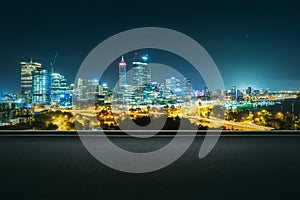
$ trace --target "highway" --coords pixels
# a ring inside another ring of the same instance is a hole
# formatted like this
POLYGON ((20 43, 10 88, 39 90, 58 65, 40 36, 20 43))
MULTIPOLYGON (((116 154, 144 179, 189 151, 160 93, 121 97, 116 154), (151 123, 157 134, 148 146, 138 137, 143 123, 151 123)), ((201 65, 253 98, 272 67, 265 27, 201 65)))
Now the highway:
MULTIPOLYGON (((235 129, 244 130, 265 130, 269 131, 274 129, 273 128, 264 126, 261 126, 249 123, 248 124, 229 121, 211 117, 208 118, 204 117, 193 116, 187 115, 183 115, 184 118, 189 119, 192 121, 200 123, 200 121, 205 121, 210 123, 219 124, 220 126, 224 125, 231 126, 235 129)), ((97 112, 99 112, 100 111, 92 110, 73 110, 72 112, 75 114, 80 114, 87 117, 95 117, 97 112)), ((163 115, 167 113, 161 112, 151 112, 150 110, 150 114, 153 115, 163 115)), ((122 110, 114 110, 113 112, 116 116, 120 113, 124 111, 122 110)), ((70 112, 70 110, 66 110, 64 111, 70 112)))

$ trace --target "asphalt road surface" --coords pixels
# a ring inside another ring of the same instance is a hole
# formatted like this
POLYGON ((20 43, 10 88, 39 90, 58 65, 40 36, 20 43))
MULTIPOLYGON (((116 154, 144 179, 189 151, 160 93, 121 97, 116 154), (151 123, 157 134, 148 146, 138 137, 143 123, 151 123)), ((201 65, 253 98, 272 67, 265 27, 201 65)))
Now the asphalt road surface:
MULTIPOLYGON (((0 193, 1 199, 111 199, 250 199, 282 199, 299 198, 300 178, 300 136, 222 136, 213 150, 205 159, 198 159, 199 149, 203 140, 202 136, 197 137, 192 145, 184 155, 174 163, 163 169, 154 172, 142 174, 132 174, 116 171, 102 164, 92 157, 84 147, 77 136, 64 136, 60 137, 52 136, 0 136, 0 157, 1 161, 0 168, 1 178, 0 193)), ((156 137, 149 139, 137 139, 121 137, 111 139, 117 144, 126 149, 138 152, 155 150, 167 144, 171 138, 165 137, 156 137)))

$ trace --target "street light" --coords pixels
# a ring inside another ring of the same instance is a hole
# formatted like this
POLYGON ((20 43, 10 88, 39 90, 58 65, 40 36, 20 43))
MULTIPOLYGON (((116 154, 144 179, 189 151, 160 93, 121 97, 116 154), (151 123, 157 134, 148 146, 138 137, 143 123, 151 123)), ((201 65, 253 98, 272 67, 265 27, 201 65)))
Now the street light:
POLYGON ((294 121, 295 131, 297 130, 297 124, 300 122, 298 121, 294 121))
POLYGON ((295 120, 294 109, 294 103, 291 103, 292 110, 293 118, 293 122, 295 120))

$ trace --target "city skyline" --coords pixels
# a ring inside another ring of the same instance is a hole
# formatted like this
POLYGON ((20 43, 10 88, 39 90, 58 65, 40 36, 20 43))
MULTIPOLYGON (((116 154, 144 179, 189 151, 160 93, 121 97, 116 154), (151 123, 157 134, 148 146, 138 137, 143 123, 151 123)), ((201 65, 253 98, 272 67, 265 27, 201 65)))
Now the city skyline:
MULTIPOLYGON (((106 84, 110 90, 114 90, 118 87, 123 86, 127 84, 131 84, 135 85, 137 77, 133 77, 132 70, 133 70, 133 73, 138 73, 134 71, 135 66, 140 63, 135 61, 137 55, 141 57, 141 59, 149 58, 147 52, 146 54, 140 53, 136 51, 130 60, 126 61, 123 55, 109 66, 115 71, 119 71, 118 74, 111 74, 111 70, 106 71, 101 78, 87 77, 78 77, 93 81, 97 79, 99 85, 106 84), (110 79, 112 78, 104 76, 108 74, 112 75, 113 79, 113 85, 111 81, 104 81, 110 79), (129 65, 130 74, 126 69, 129 65), (126 79, 129 79, 127 83, 126 79), (118 70, 122 69, 121 71, 118 70), (122 80, 119 82, 117 81, 122 80)), ((27 81, 28 72, 25 70, 30 70, 30 73, 36 70, 42 70, 49 74, 51 80, 51 76, 53 75, 57 77, 60 76, 64 80, 65 88, 68 85, 73 85, 77 83, 71 81, 68 77, 56 72, 55 64, 50 67, 52 68, 47 67, 45 68, 43 64, 35 61, 31 57, 29 61, 20 61, 21 71, 21 77, 20 82, 21 86, 19 90, 14 92, 0 92, 4 94, 7 93, 11 93, 25 95, 31 95, 31 88, 24 92, 28 84, 27 81), (30 69, 23 68, 29 66, 30 69)), ((151 77, 151 69, 150 71, 150 77, 149 81, 142 85, 154 83, 165 84, 168 79, 178 78, 183 80, 189 77, 176 72, 176 70, 172 71, 173 74, 163 74, 159 79, 151 77)), ((269 88, 256 87, 252 85, 244 85, 244 87, 240 87, 238 83, 236 83, 224 89, 229 92, 234 86, 238 90, 246 90, 250 88, 253 90, 269 90, 269 88)), ((202 85, 197 85, 196 87, 192 84, 194 90, 205 90, 206 86, 205 82, 203 82, 202 85)), ((300 87, 298 90, 270 90, 273 91, 300 91, 300 87)), ((147 66, 152 64, 147 62, 147 66)), ((161 66, 156 64, 153 66, 161 66)))
MULTIPOLYGON (((173 55, 160 50, 145 49, 137 51, 133 51, 121 56, 110 64, 103 73, 101 79, 93 78, 85 75, 96 75, 94 69, 78 76, 75 83, 67 84, 68 76, 55 72, 57 53, 50 65, 52 69, 46 69, 42 64, 32 60, 20 62, 21 86, 20 94, 0 94, 1 107, 0 128, 9 128, 43 130, 56 130, 63 131, 84 128, 84 130, 99 130, 100 127, 104 129, 113 130, 120 128, 130 120, 135 120, 143 125, 149 120, 149 116, 153 115, 158 119, 164 115, 170 120, 178 120, 185 118, 199 130, 205 130, 210 127, 228 130, 267 130, 298 129, 299 108, 295 105, 299 98, 300 91, 280 91, 258 90, 250 85, 245 88, 239 88, 235 84, 229 88, 209 88, 204 84, 195 86, 185 72, 181 74, 176 67, 172 68, 172 63, 157 64, 160 58, 170 57, 173 62, 179 60, 173 55), (158 75, 163 75, 161 81, 157 81, 158 75), (109 85, 102 81, 112 79, 109 85), (286 105, 289 101, 293 101, 290 105, 286 105), (97 117, 91 120, 91 116, 95 117, 95 113, 97 117), (118 117, 114 118, 113 113, 118 117)), ((172 123, 164 126, 165 129, 172 129, 178 126, 172 123)), ((179 59, 181 66, 189 66, 189 64, 179 59)), ((195 73, 198 80, 202 77, 195 73)))
MULTIPOLYGON (((36 1, 30 1, 25 3, 21 2, 14 4, 10 2, 3 3, 3 11, 0 15, 2 29, 0 41, 3 46, 1 50, 0 69, 11 76, 1 76, 0 85, 0 92, 15 92, 19 90, 19 61, 28 60, 32 57, 35 61, 43 63, 44 67, 51 68, 50 64, 58 51, 55 71, 64 74, 68 74, 70 83, 74 81, 77 70, 87 54, 98 44, 112 35, 132 28, 150 26, 166 27, 179 31, 192 37, 204 47, 215 61, 222 75, 226 87, 230 88, 233 84, 239 87, 245 87, 256 84, 260 88, 266 88, 282 90, 298 90, 300 83, 298 76, 300 72, 298 55, 299 31, 298 23, 300 16, 299 10, 300 3, 292 1, 287 1, 283 4, 278 1, 247 1, 243 2, 233 1, 191 2, 183 6, 177 3, 159 3, 155 1, 148 3, 138 15, 131 14, 140 9, 140 5, 130 2, 118 2, 115 6, 114 2, 95 2, 80 4, 63 2, 57 3, 53 1, 45 6, 36 1), (29 7, 33 12, 26 12, 29 7)), ((187 68, 186 73, 193 73, 187 68)), ((190 81, 195 82, 192 76, 190 81)))
MULTIPOLYGON (((127 70, 128 65, 124 58, 124 55, 121 56, 117 65, 112 64, 112 69, 117 70, 118 74, 106 69, 101 79, 79 76, 75 83, 67 84, 67 77, 54 71, 54 67, 55 59, 51 64, 51 71, 43 68, 41 63, 34 62, 32 59, 28 62, 20 61, 21 69, 21 91, 18 99, 11 100, 15 102, 31 103, 36 106, 48 105, 68 108, 72 107, 72 99, 75 98, 75 102, 82 101, 95 101, 96 104, 105 102, 110 103, 114 102, 119 104, 128 105, 132 105, 132 103, 139 105, 152 104, 165 104, 169 103, 173 104, 200 100, 216 100, 218 103, 222 98, 224 102, 223 106, 232 107, 236 106, 235 101, 241 106, 253 106, 252 100, 272 98, 280 99, 282 94, 286 93, 299 94, 300 91, 270 91, 267 89, 258 89, 251 86, 244 88, 240 88, 234 85, 229 88, 211 90, 205 85, 196 87, 191 82, 190 78, 179 73, 168 66, 161 65, 158 72, 156 67, 151 66, 150 58, 148 53, 142 53, 135 51, 129 64, 131 63, 131 69, 127 70), (112 84, 108 84, 102 80, 108 74, 118 80, 112 84), (164 78, 158 81, 157 77, 153 78, 152 74, 157 75, 162 73, 164 78), (166 73, 165 66, 170 73, 166 73), (270 97, 275 94, 279 94, 277 96, 270 97)), ((23 103, 22 107, 27 107, 27 105, 23 103)))

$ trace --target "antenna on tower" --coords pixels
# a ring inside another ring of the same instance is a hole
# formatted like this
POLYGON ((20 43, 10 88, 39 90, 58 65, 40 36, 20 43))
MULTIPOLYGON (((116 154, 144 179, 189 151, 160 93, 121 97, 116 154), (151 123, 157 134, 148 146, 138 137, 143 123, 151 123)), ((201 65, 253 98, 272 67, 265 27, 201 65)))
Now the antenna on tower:
POLYGON ((56 61, 58 54, 58 53, 57 51, 53 60, 50 64, 52 72, 53 74, 54 72, 54 65, 56 61))

